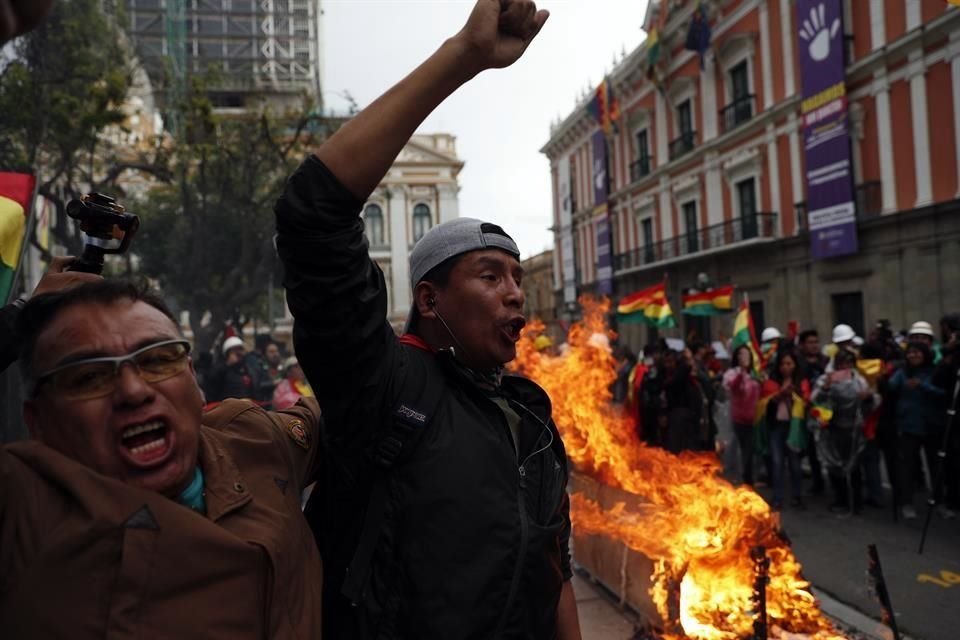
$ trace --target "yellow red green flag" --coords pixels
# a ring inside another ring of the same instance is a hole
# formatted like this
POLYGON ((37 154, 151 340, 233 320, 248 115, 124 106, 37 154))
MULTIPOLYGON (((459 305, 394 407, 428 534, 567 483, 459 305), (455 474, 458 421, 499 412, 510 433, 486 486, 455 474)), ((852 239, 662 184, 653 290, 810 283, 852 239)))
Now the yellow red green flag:
POLYGON ((19 265, 35 183, 35 177, 29 174, 0 172, 0 304, 6 304, 12 293, 13 279, 19 265))

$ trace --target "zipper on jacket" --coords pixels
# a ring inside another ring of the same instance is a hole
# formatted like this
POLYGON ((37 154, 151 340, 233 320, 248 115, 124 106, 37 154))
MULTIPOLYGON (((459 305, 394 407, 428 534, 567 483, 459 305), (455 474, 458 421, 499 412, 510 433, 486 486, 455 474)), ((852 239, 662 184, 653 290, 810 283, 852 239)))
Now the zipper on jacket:
POLYGON ((510 587, 502 616, 497 626, 494 638, 500 638, 517 596, 529 537, 529 526, 524 497, 526 486, 526 470, 522 463, 519 469, 519 484, 517 496, 517 500, 521 531, 520 547, 514 569, 510 587))

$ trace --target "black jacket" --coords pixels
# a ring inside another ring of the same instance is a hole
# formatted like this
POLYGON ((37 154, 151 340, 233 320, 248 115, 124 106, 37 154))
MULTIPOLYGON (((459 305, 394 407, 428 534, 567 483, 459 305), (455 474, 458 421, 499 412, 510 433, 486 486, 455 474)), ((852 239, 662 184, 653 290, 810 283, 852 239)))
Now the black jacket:
POLYGON ((386 319, 386 288, 381 270, 370 260, 359 214, 362 206, 315 157, 310 157, 292 177, 277 207, 277 247, 284 264, 288 303, 295 318, 294 340, 298 357, 324 411, 327 464, 324 482, 309 508, 324 561, 324 637, 328 640, 371 638, 438 640, 505 638, 555 638, 556 609, 563 583, 571 577, 568 546, 570 530, 566 459, 545 392, 529 380, 506 376, 499 387, 488 391, 447 352, 436 353, 397 339, 386 319), (387 486, 388 504, 365 592, 356 608, 341 595, 346 569, 352 560, 372 488, 381 481, 387 486), (401 414, 418 416, 424 428, 388 473, 378 472, 371 456, 401 414), (505 398, 521 419, 520 438, 516 451, 504 413, 492 397, 505 398))

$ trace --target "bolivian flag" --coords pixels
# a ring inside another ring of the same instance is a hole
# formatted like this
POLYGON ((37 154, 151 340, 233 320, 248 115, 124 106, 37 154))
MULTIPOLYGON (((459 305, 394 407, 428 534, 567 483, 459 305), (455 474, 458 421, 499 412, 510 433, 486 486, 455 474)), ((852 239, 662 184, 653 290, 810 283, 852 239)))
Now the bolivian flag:
POLYGON ((748 303, 745 300, 741 305, 735 317, 732 340, 731 338, 731 354, 735 351, 742 345, 747 345, 753 355, 753 372, 755 376, 759 378, 763 366, 763 362, 760 355, 760 351, 753 322, 748 303))
POLYGON ((682 313, 689 315, 702 316, 714 316, 732 311, 732 298, 734 291, 733 285, 716 288, 705 292, 682 296, 682 302, 683 306, 682 313))
POLYGON ((7 304, 12 293, 13 279, 19 264, 27 226, 27 217, 29 213, 35 185, 35 177, 28 174, 0 172, 0 304, 7 304))
POLYGON ((626 296, 619 302, 617 309, 619 321, 630 324, 637 324, 641 323, 660 328, 671 328, 677 326, 665 292, 665 283, 659 284, 626 296))

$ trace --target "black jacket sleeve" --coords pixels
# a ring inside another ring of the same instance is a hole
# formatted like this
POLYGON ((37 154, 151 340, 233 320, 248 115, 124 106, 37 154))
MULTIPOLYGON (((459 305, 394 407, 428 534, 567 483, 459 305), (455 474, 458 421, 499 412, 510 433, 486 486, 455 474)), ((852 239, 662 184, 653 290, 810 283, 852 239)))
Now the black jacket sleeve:
POLYGON ((8 367, 18 359, 18 343, 15 330, 16 320, 19 314, 19 308, 14 304, 10 304, 0 309, 0 372, 4 371, 8 367))
POLYGON ((383 273, 370 258, 362 220, 359 216, 363 203, 354 197, 319 159, 310 155, 289 180, 275 208, 277 227, 276 246, 284 268, 284 283, 289 307, 294 317, 294 342, 297 356, 322 408, 328 428, 368 423, 357 412, 373 411, 381 402, 398 347, 395 335, 387 321, 387 294, 383 273))

